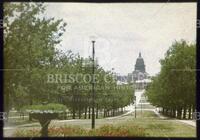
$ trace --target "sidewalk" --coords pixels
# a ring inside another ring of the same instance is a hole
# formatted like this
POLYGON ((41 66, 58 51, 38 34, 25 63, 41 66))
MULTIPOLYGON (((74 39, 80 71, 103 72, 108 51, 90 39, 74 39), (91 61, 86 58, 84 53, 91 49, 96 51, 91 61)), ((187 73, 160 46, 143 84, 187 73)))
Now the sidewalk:
MULTIPOLYGON (((184 123, 190 125, 194 127, 196 127, 196 122, 193 120, 181 120, 174 118, 175 119, 171 119, 172 120, 184 123)), ((161 115, 158 111, 154 110, 154 112, 157 116, 158 115, 159 118, 164 119, 169 119, 168 117, 161 115)))

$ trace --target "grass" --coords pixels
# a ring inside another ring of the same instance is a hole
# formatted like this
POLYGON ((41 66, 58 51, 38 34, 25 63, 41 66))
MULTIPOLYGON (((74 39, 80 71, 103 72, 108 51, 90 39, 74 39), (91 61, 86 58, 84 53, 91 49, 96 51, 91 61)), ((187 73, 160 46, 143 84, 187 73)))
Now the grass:
POLYGON ((196 136, 195 131, 196 131, 194 127, 184 124, 180 122, 177 122, 173 120, 158 120, 150 118, 139 118, 141 119, 130 120, 127 123, 128 126, 131 122, 132 123, 140 127, 142 126, 145 130, 146 133, 148 133, 148 136, 155 137, 194 137, 196 136))
POLYGON ((5 121, 4 124, 4 126, 7 126, 5 127, 10 126, 14 126, 26 124, 38 122, 35 120, 31 121, 30 122, 28 117, 23 118, 25 119, 21 118, 9 118, 8 122, 5 121))
POLYGON ((150 111, 146 111, 141 114, 142 113, 138 111, 137 113, 138 115, 136 119, 134 118, 129 119, 125 124, 125 125, 134 124, 145 129, 145 131, 149 137, 196 137, 196 128, 180 122, 178 122, 175 120, 170 120, 166 119, 164 120, 157 117, 157 115, 150 111))
MULTIPOLYGON (((134 118, 134 113, 126 116, 120 117, 113 119, 97 119, 96 122, 95 126, 96 128, 96 132, 91 131, 91 120, 87 119, 85 120, 65 121, 67 122, 52 121, 49 127, 51 128, 52 134, 53 132, 54 131, 59 132, 60 128, 64 126, 68 129, 69 128, 74 130, 71 132, 78 132, 73 135, 80 136, 101 136, 105 136, 105 134, 99 132, 102 130, 102 127, 105 128, 110 131, 111 130, 113 131, 112 135, 118 136, 119 135, 121 131, 125 132, 126 136, 135 136, 156 137, 196 137, 196 128, 175 120, 167 119, 164 120, 157 117, 157 116, 154 112, 150 111, 138 111, 136 113, 138 118, 134 118), (143 130, 141 134, 139 130, 138 133, 137 133, 137 129, 142 130, 143 130), (79 132, 80 129, 80 134, 79 132)), ((33 126, 32 128, 28 129, 27 128, 19 129, 19 132, 28 133, 29 131, 30 133, 30 129, 39 133, 40 127, 35 127, 33 130, 33 126)), ((69 135, 66 132, 65 136, 69 135)))

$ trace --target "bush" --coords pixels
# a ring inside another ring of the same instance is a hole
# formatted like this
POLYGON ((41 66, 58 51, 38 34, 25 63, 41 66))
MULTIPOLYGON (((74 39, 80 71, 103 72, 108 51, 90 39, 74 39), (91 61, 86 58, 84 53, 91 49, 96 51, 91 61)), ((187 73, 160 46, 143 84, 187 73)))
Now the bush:
MULTIPOLYGON (((63 126, 65 127, 52 127, 48 129, 50 138, 52 136, 62 137, 69 136, 123 136, 145 136, 146 134, 144 129, 137 126, 132 125, 126 126, 117 126, 109 125, 105 125, 101 127, 93 130, 89 130, 83 129, 79 127, 63 126)), ((40 131, 39 129, 37 129, 32 130, 26 130, 24 131, 18 130, 15 134, 16 137, 39 137, 40 135, 40 131)))
POLYGON ((91 135, 98 136, 144 136, 145 134, 145 130, 143 128, 139 128, 139 127, 133 125, 127 126, 121 125, 123 126, 121 126, 105 125, 95 130, 90 130, 91 135))
POLYGON ((40 130, 38 129, 33 129, 29 130, 17 130, 14 134, 14 136, 19 137, 38 137, 42 134, 40 134, 40 130))
POLYGON ((62 104, 61 104, 49 103, 51 104, 41 105, 35 105, 25 106, 24 105, 23 110, 36 111, 55 111, 53 112, 65 111, 66 110, 66 106, 62 104))

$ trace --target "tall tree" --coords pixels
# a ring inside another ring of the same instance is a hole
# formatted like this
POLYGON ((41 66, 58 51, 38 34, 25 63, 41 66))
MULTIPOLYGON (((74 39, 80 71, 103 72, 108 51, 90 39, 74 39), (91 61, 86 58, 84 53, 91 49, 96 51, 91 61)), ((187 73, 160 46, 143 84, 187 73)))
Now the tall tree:
POLYGON ((196 64, 196 48, 194 44, 188 44, 186 41, 182 40, 179 42, 174 42, 167 52, 164 59, 160 60, 161 66, 161 71, 154 79, 153 77, 153 81, 150 86, 147 90, 147 94, 149 98, 150 102, 159 107, 162 107, 165 114, 173 117, 182 118, 186 119, 187 110, 190 110, 188 118, 191 118, 191 109, 193 109, 194 111, 195 105, 195 95, 196 87, 195 83, 196 83, 195 75, 196 71, 195 72, 196 64))
MULTIPOLYGON (((51 64, 54 59, 54 57, 57 52, 55 47, 61 40, 60 38, 65 30, 66 23, 61 20, 56 20, 53 18, 46 19, 43 15, 45 8, 42 3, 27 3, 4 3, 4 58, 4 67, 6 70, 4 73, 5 80, 4 84, 5 106, 7 111, 9 108, 9 101, 16 97, 18 92, 14 93, 14 89, 20 86, 25 87, 28 93, 29 101, 30 105, 34 102, 33 98, 36 97, 45 91, 45 84, 43 75, 51 64)), ((14 105, 18 106, 18 103, 13 103, 14 105)))

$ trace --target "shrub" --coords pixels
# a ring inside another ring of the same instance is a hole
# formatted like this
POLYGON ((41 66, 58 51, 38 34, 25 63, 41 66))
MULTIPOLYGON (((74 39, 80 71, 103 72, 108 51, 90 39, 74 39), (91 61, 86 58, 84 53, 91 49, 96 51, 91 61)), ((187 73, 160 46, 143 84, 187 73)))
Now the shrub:
MULTIPOLYGON (((48 129, 50 138, 52 136, 56 137, 75 136, 123 136, 145 136, 146 134, 144 129, 137 126, 132 125, 124 126, 126 125, 117 126, 109 125, 105 125, 101 127, 93 130, 89 130, 83 129, 79 127, 63 126, 65 127, 52 127, 48 129)), ((26 130, 22 131, 18 130, 15 134, 16 137, 39 137, 40 135, 40 130, 38 129, 35 129, 31 130, 26 130)))
POLYGON ((24 105, 23 110, 38 111, 52 111, 56 112, 65 111, 66 110, 66 106, 62 104, 48 103, 50 104, 42 105, 35 105, 25 106, 24 105))
POLYGON ((17 130, 14 134, 14 136, 19 137, 38 137, 42 134, 40 134, 40 130, 38 129, 32 129, 28 130, 17 130))
POLYGON ((124 125, 118 126, 109 125, 105 125, 95 130, 89 130, 92 132, 90 132, 91 134, 89 135, 100 136, 144 136, 145 134, 145 130, 143 128, 139 128, 139 127, 133 125, 125 126, 124 125))

